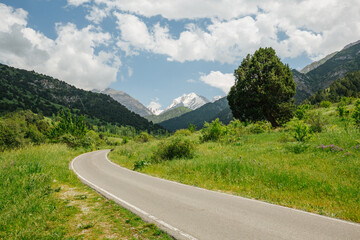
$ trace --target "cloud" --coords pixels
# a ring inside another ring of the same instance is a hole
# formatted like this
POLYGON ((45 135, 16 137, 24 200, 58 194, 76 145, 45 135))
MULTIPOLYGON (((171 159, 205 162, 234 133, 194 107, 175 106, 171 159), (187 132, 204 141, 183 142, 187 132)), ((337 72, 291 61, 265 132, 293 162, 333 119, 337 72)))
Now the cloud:
POLYGON ((91 2, 91 0, 67 0, 69 6, 76 6, 76 7, 81 5, 85 3, 91 2))
POLYGON ((201 81, 213 87, 221 89, 225 94, 229 94, 227 93, 229 92, 231 87, 233 86, 235 82, 235 78, 233 74, 226 74, 222 73, 219 71, 212 71, 207 75, 203 74, 200 78, 201 81))
POLYGON ((159 102, 159 98, 156 98, 152 100, 147 107, 153 114, 158 115, 162 113, 164 111, 160 109, 162 108, 162 106, 159 102))
POLYGON ((112 82, 116 81, 117 72, 122 61, 112 53, 103 51, 95 53, 95 49, 100 46, 104 46, 110 42, 111 38, 110 34, 104 33, 100 29, 90 25, 79 30, 74 24, 56 24, 57 39, 53 40, 48 38, 43 34, 27 27, 27 23, 26 19, 27 13, 21 9, 14 9, 3 4, 0 4, 0 21, 3 23, 0 28, 0 61, 7 64, 17 67, 33 70, 56 77, 78 87, 86 89, 91 89, 95 88, 100 89, 106 88, 112 82))
POLYGON ((147 0, 123 1, 94 0, 98 4, 102 4, 115 12, 120 33, 119 47, 129 55, 145 51, 168 56, 168 60, 181 62, 202 60, 209 61, 217 61, 223 63, 239 63, 246 54, 252 53, 260 47, 273 47, 282 58, 294 58, 305 55, 314 60, 318 59, 332 52, 339 50, 347 44, 360 39, 360 11, 356 0, 320 0, 315 2, 310 0, 291 1, 287 0, 277 1, 273 0, 265 1, 236 0, 216 1, 206 4, 201 0, 166 2, 162 0, 154 1, 147 0), (159 15, 168 20, 187 19, 189 23, 176 37, 170 33, 169 25, 148 21, 150 17, 159 15), (205 24, 200 24, 195 19, 208 18, 205 24), (286 37, 280 38, 281 33, 286 37))
MULTIPOLYGON (((150 17, 160 15, 165 18, 170 20, 191 19, 208 18, 231 19, 250 14, 255 14, 258 12, 257 1, 247 0, 202 0, 130 0, 93 0, 99 6, 101 5, 109 8, 147 17, 150 17)), ((70 0, 76 2, 81 0, 70 0)))

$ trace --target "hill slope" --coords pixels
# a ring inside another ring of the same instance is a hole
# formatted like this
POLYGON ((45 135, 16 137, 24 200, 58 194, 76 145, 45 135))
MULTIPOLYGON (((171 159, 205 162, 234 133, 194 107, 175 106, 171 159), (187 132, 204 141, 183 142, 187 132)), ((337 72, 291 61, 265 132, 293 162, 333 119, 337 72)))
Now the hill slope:
POLYGON ((191 109, 183 106, 177 108, 169 110, 158 115, 151 115, 144 117, 148 120, 153 122, 154 124, 162 122, 173 118, 178 117, 182 115, 191 111, 192 111, 191 109))
POLYGON ((199 129, 203 127, 205 121, 209 122, 213 120, 217 115, 225 109, 229 107, 226 97, 219 99, 213 103, 208 103, 197 109, 182 115, 183 116, 177 117, 160 123, 158 124, 162 126, 166 129, 170 131, 175 131, 179 129, 187 128, 190 124, 194 124, 199 129))
POLYGON ((0 64, 0 86, 1 90, 0 101, 0 112, 8 112, 20 109, 29 109, 36 113, 41 113, 46 116, 50 116, 57 113, 60 108, 70 108, 74 113, 87 115, 90 118, 99 120, 104 123, 106 122, 118 125, 128 125, 143 130, 156 130, 161 128, 149 122, 145 119, 127 109, 122 105, 107 95, 83 90, 77 88, 57 79, 30 71, 22 70, 0 64))
POLYGON ((326 89, 320 90, 315 93, 315 94, 308 98, 308 101, 312 104, 318 103, 322 101, 327 101, 336 102, 340 101, 342 97, 353 97, 357 98, 360 97, 360 71, 359 71, 351 73, 347 73, 345 77, 337 80, 330 84, 330 86, 326 89))
POLYGON ((303 101, 318 90, 327 88, 331 83, 340 78, 344 77, 346 73, 355 71, 360 70, 360 42, 356 42, 346 46, 340 51, 335 54, 320 65, 305 74, 299 72, 295 70, 292 71, 294 79, 297 84, 297 93, 295 97, 295 100, 297 104, 301 103, 303 101))
POLYGON ((100 91, 94 90, 94 92, 102 93, 110 96, 131 111, 135 113, 140 115, 142 117, 150 115, 152 115, 152 112, 142 104, 136 99, 132 97, 128 94, 122 91, 114 90, 116 89, 107 88, 106 90, 100 91))

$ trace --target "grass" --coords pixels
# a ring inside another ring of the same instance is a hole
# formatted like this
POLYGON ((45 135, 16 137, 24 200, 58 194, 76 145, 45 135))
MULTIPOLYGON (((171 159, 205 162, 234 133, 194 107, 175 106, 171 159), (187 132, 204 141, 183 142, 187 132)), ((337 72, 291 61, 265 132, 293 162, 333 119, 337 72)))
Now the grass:
POLYGON ((74 150, 59 144, 36 146, 28 146, 24 148, 0 153, 0 239, 172 239, 154 225, 143 222, 141 219, 127 210, 104 198, 89 188, 83 185, 69 169, 69 161, 84 151, 82 150, 74 150))
MULTIPOLYGON (((360 223, 360 149, 355 148, 360 144, 360 132, 354 126, 350 126, 336 116, 335 108, 311 110, 322 112, 328 123, 324 130, 320 133, 314 134, 311 139, 304 143, 295 141, 292 131, 281 129, 259 134, 244 133, 235 143, 228 143, 224 141, 207 142, 201 143, 199 140, 202 133, 198 132, 184 138, 196 142, 195 157, 188 159, 184 158, 149 164, 142 168, 142 172, 152 175, 192 185, 233 194, 312 212, 328 216, 360 223), (345 151, 336 151, 322 146, 335 145, 345 151)), ((130 142, 119 147, 109 155, 111 160, 132 170, 136 161, 151 161, 151 157, 161 144, 161 140, 154 140, 144 143, 130 142)))

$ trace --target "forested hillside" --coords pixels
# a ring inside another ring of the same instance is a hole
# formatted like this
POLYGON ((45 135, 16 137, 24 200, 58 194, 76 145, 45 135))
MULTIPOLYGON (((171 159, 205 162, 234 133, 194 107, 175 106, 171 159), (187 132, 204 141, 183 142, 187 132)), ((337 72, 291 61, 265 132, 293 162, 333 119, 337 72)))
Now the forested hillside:
POLYGON ((326 89, 320 90, 313 95, 307 100, 312 104, 318 103, 322 101, 338 102, 340 101, 342 97, 352 97, 356 98, 360 97, 360 71, 356 71, 356 72, 345 74, 347 75, 343 78, 339 79, 334 82, 326 89))
POLYGON ((51 116, 56 113, 62 108, 69 108, 74 113, 80 115, 86 115, 87 117, 100 124, 110 123, 118 125, 128 125, 140 130, 147 130, 152 131, 161 129, 160 126, 152 124, 145 119, 127 109, 122 105, 107 95, 83 90, 77 88, 57 79, 30 71, 22 70, 0 64, 0 113, 9 112, 21 109, 24 110, 29 109, 35 113, 41 113, 46 116, 51 116))
POLYGON ((343 78, 347 73, 356 71, 360 69, 360 43, 356 42, 347 46, 342 50, 335 54, 330 58, 323 62, 314 69, 305 74, 299 72, 293 69, 293 77, 297 84, 297 92, 295 96, 296 103, 299 104, 314 93, 319 90, 324 89, 329 87, 331 83, 340 78, 343 78))

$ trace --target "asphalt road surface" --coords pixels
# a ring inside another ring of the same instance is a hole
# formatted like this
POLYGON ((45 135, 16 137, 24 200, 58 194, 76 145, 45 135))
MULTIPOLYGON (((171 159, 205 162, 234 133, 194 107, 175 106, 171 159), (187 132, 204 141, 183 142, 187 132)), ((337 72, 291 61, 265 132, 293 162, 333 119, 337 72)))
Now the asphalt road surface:
POLYGON ((360 225, 353 223, 309 213, 263 202, 207 190, 181 184, 149 176, 123 168, 109 161, 107 157, 109 150, 102 150, 81 155, 77 157, 69 165, 82 181, 106 197, 114 201, 138 215, 146 221, 154 223, 177 239, 200 239, 209 240, 214 239, 218 240, 233 239, 259 239, 264 240, 277 239, 297 239, 328 240, 333 239, 346 240, 351 239, 360 240, 360 225))

